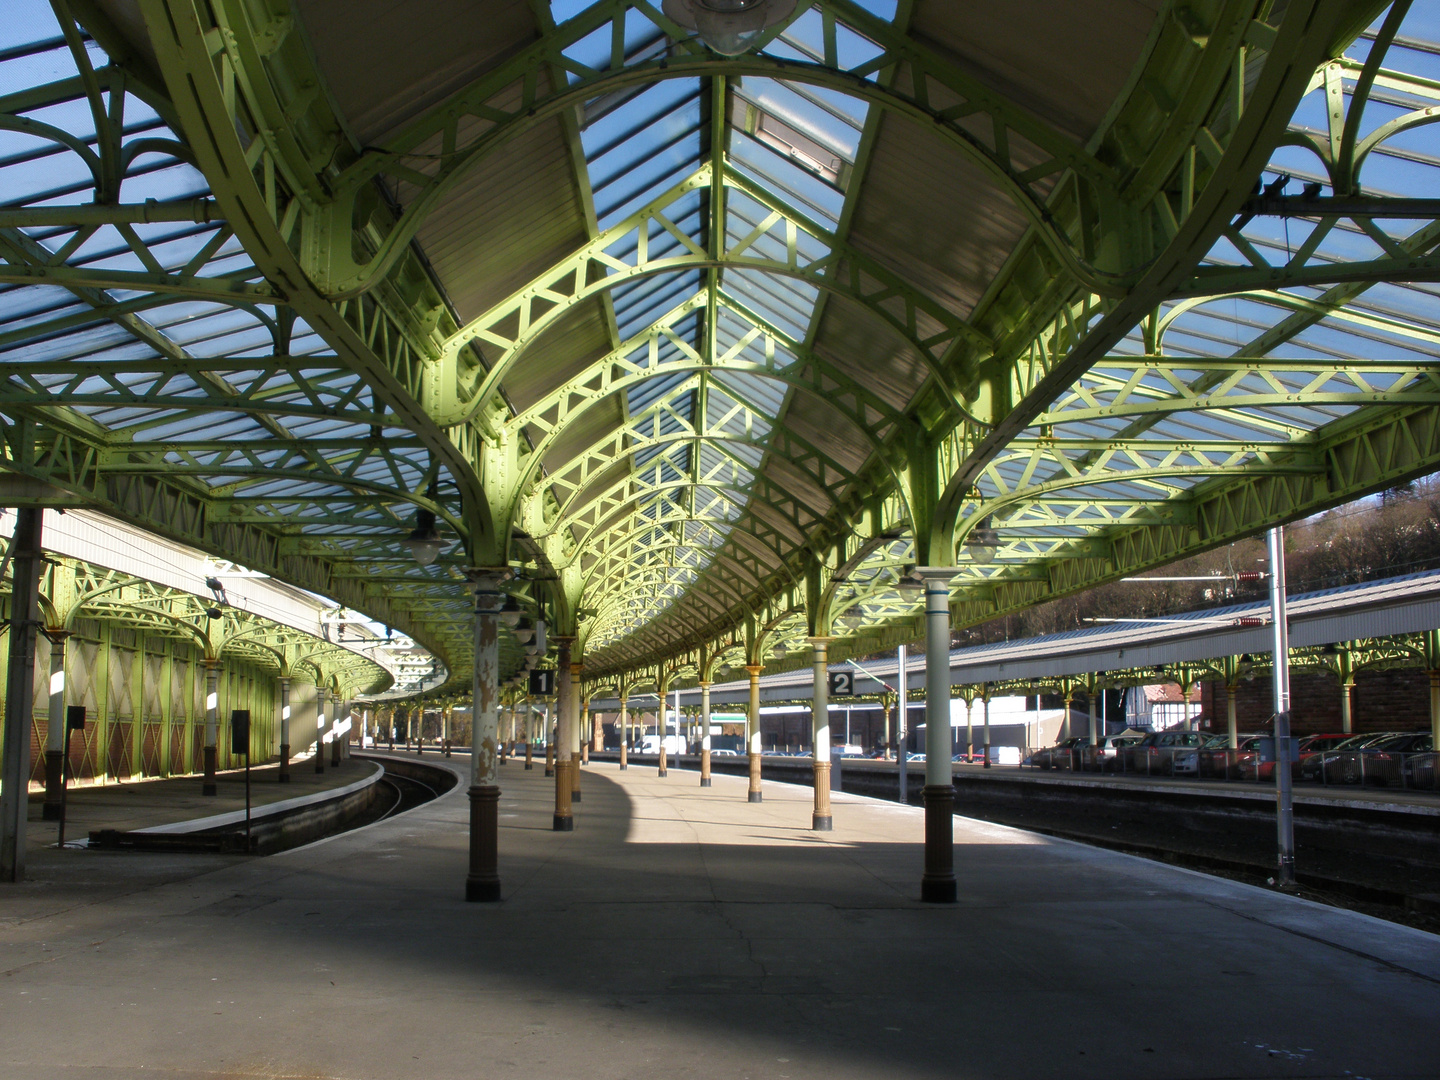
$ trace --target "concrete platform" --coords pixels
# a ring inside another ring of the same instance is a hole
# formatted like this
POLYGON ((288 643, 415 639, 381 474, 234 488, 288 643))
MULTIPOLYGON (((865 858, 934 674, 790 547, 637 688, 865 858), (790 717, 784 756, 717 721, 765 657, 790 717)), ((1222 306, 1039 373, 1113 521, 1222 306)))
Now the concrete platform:
MULTIPOLYGON (((245 803, 245 777, 243 769, 222 771, 216 775, 217 795, 208 797, 201 794, 202 780, 199 775, 73 787, 68 792, 66 843, 84 839, 89 832, 102 829, 133 830, 171 826, 199 818, 240 813, 242 820, 245 803)), ((290 783, 278 783, 278 762, 251 769, 251 809, 333 790, 352 783, 371 773, 371 767, 348 757, 336 768, 327 759, 325 773, 315 773, 312 757, 292 761, 290 783)), ((39 796, 32 795, 28 808, 26 831, 27 861, 33 862, 44 849, 53 849, 58 837, 58 822, 42 820, 43 805, 39 796)))
POLYGON ((918 904, 920 810, 837 794, 833 834, 809 833, 809 790, 767 782, 763 805, 744 802, 745 780, 719 775, 703 790, 692 773, 589 765, 573 834, 550 831, 552 786, 514 762, 502 768, 501 853, 505 901, 495 906, 462 902, 468 808, 463 786, 409 814, 279 855, 168 878, 152 856, 62 852, 67 873, 0 889, 0 1075, 10 1080, 237 1077, 414 1078, 722 1078, 772 1080, 922 1077, 1248 1077, 1435 1076, 1432 1022, 1440 1012, 1440 937, 1131 857, 957 818, 961 903, 945 909, 918 904), (148 874, 152 884, 87 895, 76 879, 115 880, 148 874))
MULTIPOLYGON (((1169 794, 1182 793, 1205 797, 1250 799, 1273 804, 1276 797, 1274 780, 1270 778, 1260 782, 1187 777, 1171 777, 1041 769, 1012 766, 996 766, 986 769, 982 763, 956 763, 952 770, 956 781, 1017 780, 1029 783, 1144 791, 1169 794)), ((1408 790, 1369 785, 1332 785, 1296 781, 1292 788, 1294 805, 1376 810, 1440 818, 1440 792, 1432 790, 1408 790)))

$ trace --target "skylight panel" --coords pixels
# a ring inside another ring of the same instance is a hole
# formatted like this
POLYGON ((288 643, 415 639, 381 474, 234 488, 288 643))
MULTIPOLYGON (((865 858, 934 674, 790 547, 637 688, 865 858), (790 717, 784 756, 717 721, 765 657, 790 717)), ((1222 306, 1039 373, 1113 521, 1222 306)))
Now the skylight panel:
MULTIPOLYGON (((851 164, 855 159, 867 109, 866 104, 856 99, 841 99, 854 107, 844 110, 833 108, 828 101, 801 84, 792 84, 769 78, 750 76, 736 80, 735 96, 738 101, 759 112, 783 122, 805 137, 851 164)), ((742 129, 752 132, 756 129, 750 122, 736 123, 742 129)), ((732 119, 740 120, 736 110, 732 110, 732 119)))
POLYGON ((795 159, 784 157, 774 148, 758 141, 744 132, 732 130, 729 160, 736 171, 779 199, 832 230, 836 227, 843 209, 844 193, 795 159))
POLYGON ((622 339, 627 339, 642 331, 684 299, 694 294, 700 287, 700 274, 697 270, 684 272, 655 274, 614 290, 617 325, 622 339))

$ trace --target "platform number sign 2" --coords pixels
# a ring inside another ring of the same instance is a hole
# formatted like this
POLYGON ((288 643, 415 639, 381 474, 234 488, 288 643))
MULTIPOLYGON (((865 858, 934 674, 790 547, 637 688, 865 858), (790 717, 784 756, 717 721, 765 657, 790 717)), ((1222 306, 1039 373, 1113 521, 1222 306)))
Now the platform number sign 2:
POLYGON ((543 697, 553 695, 555 691, 555 673, 553 669, 536 669, 529 672, 528 690, 530 695, 543 697))
POLYGON ((852 696, 855 694, 854 675, 852 671, 845 670, 841 671, 832 671, 828 673, 829 696, 840 697, 852 696))

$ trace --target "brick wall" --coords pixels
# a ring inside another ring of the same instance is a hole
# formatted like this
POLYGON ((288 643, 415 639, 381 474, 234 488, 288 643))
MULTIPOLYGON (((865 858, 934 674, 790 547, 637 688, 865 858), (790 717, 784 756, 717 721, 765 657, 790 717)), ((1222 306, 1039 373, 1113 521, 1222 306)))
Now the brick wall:
MULTIPOLYGON (((1390 670, 1358 673, 1352 699, 1353 730, 1357 732, 1429 728, 1429 673, 1419 669, 1390 670)), ((1291 674, 1292 730, 1298 734, 1342 730, 1339 681, 1329 673, 1297 672, 1291 674)), ((1241 681, 1237 694, 1237 721, 1241 732, 1253 732, 1267 729, 1273 712, 1271 683, 1268 676, 1258 676, 1252 681, 1241 681)), ((1223 732, 1226 724, 1226 692, 1223 683, 1215 682, 1202 685, 1202 714, 1206 728, 1223 732)))

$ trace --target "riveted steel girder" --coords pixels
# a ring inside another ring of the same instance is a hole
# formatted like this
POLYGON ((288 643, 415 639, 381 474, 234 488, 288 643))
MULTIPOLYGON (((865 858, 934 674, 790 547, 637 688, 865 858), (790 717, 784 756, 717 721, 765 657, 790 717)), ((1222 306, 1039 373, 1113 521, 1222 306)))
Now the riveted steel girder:
MULTIPOLYGON (((1438 390, 1425 363, 1269 365, 1242 370, 1165 355, 1165 310, 1177 297, 1256 296, 1293 311, 1291 333, 1316 319, 1373 319, 1351 302, 1372 281, 1431 273, 1433 234, 1392 235, 1374 225, 1388 214, 1360 184, 1365 159, 1380 143, 1344 113, 1310 143, 1336 185, 1334 202, 1277 208, 1370 239, 1381 254, 1338 266, 1251 240, 1242 217, 1276 211, 1249 190, 1306 88, 1403 83, 1394 73, 1329 57, 1377 6, 1294 0, 1281 13, 1264 3, 1224 0, 1174 13, 1090 146, 1076 145, 885 21, 844 0, 806 4, 831 31, 814 57, 716 59, 687 39, 634 55, 617 32, 607 67, 587 68, 564 53, 573 42, 629 21, 675 31, 649 4, 603 0, 556 27, 376 148, 350 145, 285 4, 221 0, 144 0, 161 77, 172 98, 160 109, 195 145, 174 144, 211 178, 214 196, 164 210, 117 204, 124 125, 107 127, 90 157, 102 208, 65 218, 45 207, 18 207, 0 221, 7 273, 28 281, 44 274, 157 349, 162 378, 120 369, 28 371, 0 382, 0 409, 44 430, 14 436, 13 472, 159 517, 193 506, 211 543, 228 527, 284 548, 318 520, 335 529, 289 549, 325 567, 331 545, 383 560, 386 546, 355 528, 394 527, 401 500, 437 508, 479 557, 506 562, 517 520, 530 558, 615 581, 646 529, 705 529, 702 543, 677 542, 696 576, 629 644, 626 663, 648 663, 708 645, 819 565, 834 574, 881 531, 856 522, 876 500, 895 499, 918 562, 952 561, 958 536, 984 511, 1009 531, 1002 568, 978 576, 956 617, 1049 597, 1148 558, 1209 545, 1267 513, 1296 513, 1422 470, 1434 459, 1424 418, 1438 390), (1024 212, 1032 230, 981 303, 962 318, 727 166, 723 141, 712 134, 695 189, 711 192, 709 233, 692 240, 656 202, 470 325, 456 319, 408 245, 420 223, 456 181, 506 141, 588 98, 665 79, 700 77, 719 103, 732 76, 774 77, 852 94, 889 116, 910 118, 967 155, 1024 212), (675 349, 681 366, 654 363, 661 324, 617 352, 518 417, 501 399, 505 369, 576 300, 673 266, 704 271, 702 345, 675 349), (724 291, 729 268, 793 277, 854 300, 908 344, 929 371, 928 390, 899 413, 754 316, 748 352, 715 349, 716 311, 751 316, 724 291), (315 368, 293 363, 277 331, 273 359, 257 370, 234 358, 207 374, 139 324, 195 291, 276 327, 298 314, 336 354, 315 368), (690 443, 634 419, 545 475, 546 452, 585 410, 659 374, 686 374, 695 414, 671 398, 666 423, 692 415, 690 443), (158 411, 134 425, 133 443, 171 417, 225 411, 264 419, 275 447, 233 452, 195 440, 139 450, 98 436, 81 411, 124 403, 158 411), (786 429, 786 410, 763 410, 719 379, 726 368, 834 401, 873 455, 863 470, 843 469, 786 429), (254 265, 223 278, 159 260, 136 225, 220 225, 207 241, 211 254, 240 242, 254 265), (146 269, 124 278, 69 258, 102 226, 146 269), (352 445, 285 445, 287 418, 347 418, 358 428, 352 445), (767 462, 798 470, 794 484, 771 475, 745 484, 741 461, 762 426, 773 443, 767 462), (1241 426, 1243 438, 1174 437, 1166 418, 1192 416, 1241 426), (847 67, 832 29, 853 26, 880 50, 860 68, 847 67), (31 228, 75 227, 60 259, 25 246, 31 228), (1122 336, 1149 319, 1148 355, 1127 361, 1112 356, 1122 336), (1246 266, 1200 265, 1219 239, 1229 239, 1246 266), (727 200, 760 208, 745 232, 723 218, 727 200), (723 501, 724 520, 695 513, 705 491, 723 501), (1290 417, 1305 407, 1335 409, 1332 423, 1290 417), (828 505, 805 506, 799 478, 823 491, 828 505), (266 490, 267 479, 302 483, 290 498, 266 490), (377 199, 377 179, 404 193, 393 206, 377 199), (1299 296, 1295 284, 1334 284, 1323 297, 1299 296), (734 404, 712 413, 704 401, 721 392, 734 404), (418 480, 445 478, 435 497, 418 480)), ((12 115, 59 92, 53 88, 0 103, 12 115)), ((1389 133, 1416 132, 1429 120, 1417 108, 1389 133)), ((107 68, 95 85, 126 76, 107 68)))

